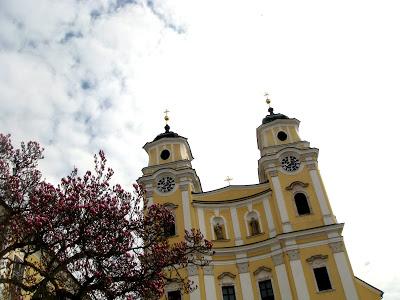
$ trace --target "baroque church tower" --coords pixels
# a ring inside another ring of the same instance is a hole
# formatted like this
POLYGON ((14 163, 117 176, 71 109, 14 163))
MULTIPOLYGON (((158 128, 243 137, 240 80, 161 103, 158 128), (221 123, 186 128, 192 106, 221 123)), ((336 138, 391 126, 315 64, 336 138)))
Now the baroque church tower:
POLYGON ((178 241, 184 237, 184 230, 199 228, 207 240, 213 241, 215 254, 211 258, 211 265, 199 270, 193 266, 184 271, 199 289, 188 295, 180 295, 179 286, 168 285, 163 299, 208 300, 312 300, 316 299, 349 300, 373 300, 382 298, 383 292, 354 276, 342 237, 343 223, 338 223, 332 211, 318 168, 318 149, 310 147, 310 143, 301 139, 299 133, 299 120, 277 113, 270 106, 269 113, 256 130, 258 148, 260 152, 258 163, 259 183, 251 185, 230 185, 213 191, 202 191, 200 180, 191 164, 193 157, 187 139, 173 132, 167 124, 163 133, 143 146, 149 157, 149 162, 138 182, 145 187, 149 203, 162 203, 172 210, 176 225, 168 230, 171 241, 178 241))

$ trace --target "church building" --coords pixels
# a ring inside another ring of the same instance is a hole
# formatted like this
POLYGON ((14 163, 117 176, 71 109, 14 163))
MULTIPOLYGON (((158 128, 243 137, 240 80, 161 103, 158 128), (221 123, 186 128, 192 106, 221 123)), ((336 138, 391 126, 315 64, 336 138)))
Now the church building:
POLYGON ((190 294, 181 294, 178 286, 171 284, 167 286, 164 300, 197 300, 201 299, 214 300, 314 300, 321 299, 344 300, 374 300, 382 298, 383 292, 355 276, 342 237, 343 223, 338 223, 329 202, 318 167, 318 149, 311 147, 309 142, 301 139, 299 132, 299 120, 277 113, 270 107, 269 112, 256 130, 257 142, 260 155, 258 162, 259 182, 251 185, 231 185, 209 191, 203 191, 200 180, 192 166, 193 155, 187 139, 170 130, 167 115, 165 131, 143 146, 150 160, 138 182, 146 188, 149 203, 161 203, 171 210, 175 218, 175 227, 169 229, 171 241, 178 241, 184 237, 184 230, 199 228, 206 238, 212 241, 215 253, 210 259, 210 265, 202 269, 190 265, 185 272, 198 288, 190 294))

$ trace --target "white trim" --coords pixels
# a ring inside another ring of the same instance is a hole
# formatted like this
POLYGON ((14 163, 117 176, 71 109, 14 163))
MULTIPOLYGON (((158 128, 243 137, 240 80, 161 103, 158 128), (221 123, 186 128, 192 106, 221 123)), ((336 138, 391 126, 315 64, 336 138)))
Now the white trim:
POLYGON ((271 179, 276 197, 279 212, 281 217, 281 221, 283 225, 283 230, 284 232, 288 232, 292 230, 289 220, 287 210, 282 192, 281 187, 278 176, 272 176, 271 179))
POLYGON ((200 286, 199 281, 199 276, 197 275, 193 276, 190 276, 187 278, 193 282, 193 286, 197 286, 197 287, 194 291, 190 293, 190 300, 201 300, 200 286))
POLYGON ((322 187, 322 185, 318 175, 317 170, 314 169, 309 171, 309 172, 317 197, 320 206, 324 221, 324 224, 328 225, 334 223, 331 212, 329 210, 322 187))
POLYGON ((204 298, 209 299, 217 299, 216 292, 215 284, 215 280, 214 275, 204 275, 205 291, 206 297, 204 298))
POLYGON ((359 299, 354 282, 354 277, 351 272, 349 265, 344 252, 337 252, 339 253, 334 253, 334 257, 336 264, 341 280, 342 284, 346 297, 347 300, 357 300, 359 299))
POLYGON ((232 220, 234 232, 235 240, 235 245, 241 245, 243 244, 243 240, 242 239, 239 225, 239 221, 237 213, 236 207, 230 207, 230 212, 232 220))
POLYGON ((147 197, 146 201, 147 199, 147 207, 150 207, 153 203, 153 197, 147 197))
POLYGON ((267 219, 267 223, 269 232, 269 237, 273 237, 276 236, 276 231, 274 223, 273 216, 271 211, 270 202, 271 197, 268 196, 264 198, 262 202, 263 204, 265 215, 267 219))
POLYGON ((206 237, 207 239, 207 233, 205 223, 204 211, 202 207, 201 209, 200 207, 196 209, 197 211, 199 226, 199 228, 205 239, 206 237))
POLYGON ((298 299, 305 300, 311 299, 310 298, 307 286, 305 279, 304 271, 300 260, 291 260, 290 263, 291 269, 293 276, 295 284, 298 299))
POLYGON ((281 296, 281 299, 288 300, 292 300, 292 296, 288 278, 286 271, 285 264, 281 264, 277 266, 275 266, 275 271, 277 275, 277 279, 280 292, 281 296))
POLYGON ((253 289, 251 281, 250 273, 246 272, 247 273, 240 273, 239 275, 241 287, 242 294, 242 298, 245 299, 254 299, 253 289))
POLYGON ((189 192, 187 191, 182 191, 182 200, 183 214, 184 224, 185 230, 190 231, 192 227, 191 214, 190 209, 189 196, 189 192))

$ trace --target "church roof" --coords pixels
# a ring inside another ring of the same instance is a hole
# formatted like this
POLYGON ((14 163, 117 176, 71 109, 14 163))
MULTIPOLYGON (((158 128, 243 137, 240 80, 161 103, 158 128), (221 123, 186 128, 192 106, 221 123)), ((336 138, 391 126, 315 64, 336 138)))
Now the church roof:
POLYGON ((275 113, 274 114, 272 106, 267 110, 269 111, 269 115, 268 115, 262 120, 262 124, 266 124, 278 119, 290 119, 287 116, 280 113, 275 113))
POLYGON ((158 135, 157 135, 153 141, 156 141, 163 138, 176 138, 178 137, 185 138, 172 131, 170 131, 170 126, 168 124, 163 128, 165 128, 165 132, 158 135))

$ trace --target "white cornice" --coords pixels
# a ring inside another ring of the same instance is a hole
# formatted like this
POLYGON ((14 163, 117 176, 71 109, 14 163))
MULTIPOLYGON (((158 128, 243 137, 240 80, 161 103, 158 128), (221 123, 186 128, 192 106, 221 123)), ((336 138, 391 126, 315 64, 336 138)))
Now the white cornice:
MULTIPOLYGON (((259 202, 260 202, 267 197, 271 196, 273 190, 269 189, 259 193, 240 198, 235 199, 223 200, 205 200, 193 199, 192 204, 194 207, 211 208, 209 209, 222 208, 237 207, 241 206, 245 206, 250 203, 259 202)), ((195 197, 196 195, 197 194, 192 195, 195 197)))
MULTIPOLYGON (((215 255, 233 255, 242 252, 252 251, 254 250, 265 249, 266 247, 270 247, 295 238, 308 237, 318 235, 325 233, 337 232, 341 233, 345 224, 341 223, 339 224, 335 224, 297 231, 285 233, 280 234, 275 237, 262 241, 251 244, 247 244, 239 246, 219 248, 214 248, 215 255)), ((333 238, 326 240, 328 244, 329 243, 343 240, 341 236, 338 237, 333 238)), ((282 249, 287 250, 297 249, 302 245, 291 245, 282 249)), ((277 254, 283 251, 278 249, 279 250, 271 251, 272 255, 277 254)))

